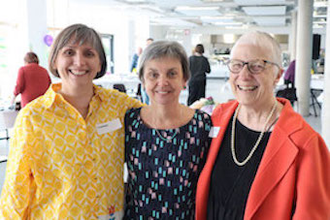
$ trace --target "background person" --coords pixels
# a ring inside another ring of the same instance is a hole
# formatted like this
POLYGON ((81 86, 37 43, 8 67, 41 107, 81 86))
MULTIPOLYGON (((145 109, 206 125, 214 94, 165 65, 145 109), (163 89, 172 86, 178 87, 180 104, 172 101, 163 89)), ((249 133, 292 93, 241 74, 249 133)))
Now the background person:
POLYGON ((98 219, 121 218, 123 214, 123 200, 124 129, 123 124, 124 115, 127 109, 141 106, 140 102, 120 92, 104 89, 93 84, 93 79, 104 76, 106 69, 106 58, 100 37, 93 29, 81 24, 74 24, 61 31, 52 46, 49 57, 49 70, 56 76, 61 78, 61 83, 52 85, 46 93, 21 110, 16 120, 14 131, 11 140, 5 181, 0 200, 0 219, 98 219))
POLYGON ((284 83, 287 85, 291 84, 292 87, 295 87, 295 66, 296 60, 293 60, 290 64, 284 75, 284 83))
POLYGON ((192 103, 193 103, 201 98, 205 98, 206 82, 206 74, 204 73, 210 73, 211 69, 210 70, 210 65, 207 58, 203 56, 204 50, 204 46, 201 44, 197 44, 195 48, 194 53, 193 55, 189 57, 189 67, 191 74, 191 78, 189 81, 189 93, 188 100, 187 102, 189 107, 192 103))
POLYGON ((228 65, 230 72, 230 83, 236 100, 217 106, 212 115, 213 126, 219 128, 218 136, 213 139, 205 166, 200 176, 197 189, 196 206, 197 220, 214 219, 274 220, 305 219, 322 220, 330 218, 330 155, 325 143, 319 134, 313 130, 299 114, 294 111, 289 101, 281 98, 276 99, 273 91, 282 74, 280 45, 268 34, 261 32, 250 32, 242 36, 233 47, 228 65))
POLYGON ((51 83, 51 80, 47 70, 39 65, 39 60, 36 54, 32 52, 29 52, 25 55, 24 60, 25 66, 21 67, 18 73, 16 85, 14 91, 14 96, 12 100, 12 105, 15 101, 15 98, 21 93, 21 106, 24 107, 28 103, 33 100, 42 95, 46 92, 49 87, 51 83))
POLYGON ((199 110, 194 110, 179 103, 179 96, 189 78, 188 60, 184 49, 178 42, 164 41, 158 41, 147 47, 140 58, 139 71, 139 76, 150 98, 150 105, 127 111, 125 119, 126 160, 129 174, 127 200, 125 215, 125 219, 147 219, 151 218, 160 219, 193 219, 195 207, 195 194, 198 177, 204 164, 210 142, 209 133, 211 126, 210 116, 199 110))
MULTIPOLYGON (((149 101, 149 97, 145 90, 146 89, 142 87, 141 94, 142 98, 142 102, 147 104, 148 106, 150 102, 149 101)), ((146 41, 146 48, 151 44, 155 41, 154 40, 153 38, 148 38, 146 41)))
POLYGON ((138 47, 136 53, 135 52, 132 58, 132 61, 130 69, 131 74, 133 72, 137 73, 135 72, 137 71, 136 69, 138 64, 138 60, 140 56, 142 53, 142 48, 140 47, 138 47))

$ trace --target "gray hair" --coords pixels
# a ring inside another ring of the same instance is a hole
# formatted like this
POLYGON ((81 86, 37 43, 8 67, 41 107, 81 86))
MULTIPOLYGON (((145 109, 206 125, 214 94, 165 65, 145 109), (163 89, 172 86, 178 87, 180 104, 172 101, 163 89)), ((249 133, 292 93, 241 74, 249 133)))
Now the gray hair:
POLYGON ((59 51, 70 42, 74 44, 78 42, 80 46, 85 43, 89 43, 98 53, 101 64, 101 71, 96 74, 95 79, 102 77, 105 74, 107 65, 106 58, 104 50, 101 39, 97 32, 94 29, 82 24, 74 24, 67 27, 59 33, 52 45, 51 50, 49 56, 49 69, 52 74, 57 77, 60 77, 56 69, 54 69, 54 65, 58 55, 59 51))
POLYGON ((244 34, 240 37, 233 47, 231 51, 231 55, 238 45, 245 44, 250 44, 263 48, 268 48, 271 52, 271 57, 273 60, 270 61, 277 63, 280 67, 282 67, 281 56, 281 49, 279 43, 269 34, 265 32, 257 31, 253 31, 244 34))
POLYGON ((182 45, 177 42, 173 41, 156 41, 149 45, 144 51, 141 56, 139 60, 138 74, 141 81, 143 82, 144 70, 145 65, 148 61, 160 58, 167 57, 176 58, 180 61, 182 68, 183 73, 183 77, 185 81, 188 81, 189 77, 190 77, 189 66, 187 55, 182 45))

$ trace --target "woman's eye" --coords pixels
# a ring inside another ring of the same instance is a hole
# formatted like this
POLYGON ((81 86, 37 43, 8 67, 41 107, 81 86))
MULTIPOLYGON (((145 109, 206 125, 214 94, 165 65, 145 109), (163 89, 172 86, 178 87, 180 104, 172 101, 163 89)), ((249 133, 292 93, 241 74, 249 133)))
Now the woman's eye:
POLYGON ((64 55, 69 56, 73 55, 74 54, 73 50, 69 49, 64 51, 64 55))
POLYGON ((157 78, 158 74, 159 73, 154 72, 150 72, 148 75, 149 77, 153 79, 157 78))
POLYGON ((242 64, 240 63, 236 63, 232 64, 234 68, 242 68, 242 64))
POLYGON ((156 73, 152 73, 152 77, 155 78, 157 78, 158 74, 156 73))
POLYGON ((172 71, 168 73, 169 77, 175 77, 177 75, 176 72, 172 71))
POLYGON ((86 51, 86 56, 89 57, 93 57, 94 56, 94 52, 90 51, 88 51, 87 53, 86 51))

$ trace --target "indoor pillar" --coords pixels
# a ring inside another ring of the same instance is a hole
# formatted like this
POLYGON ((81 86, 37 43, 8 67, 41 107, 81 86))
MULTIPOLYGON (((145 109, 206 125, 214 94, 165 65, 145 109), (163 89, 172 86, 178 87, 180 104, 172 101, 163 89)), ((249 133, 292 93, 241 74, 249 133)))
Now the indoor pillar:
POLYGON ((295 84, 297 88, 298 104, 298 112, 303 116, 307 116, 311 113, 309 112, 310 106, 310 81, 311 77, 312 57, 312 39, 313 33, 312 24, 313 0, 298 0, 298 16, 297 39, 296 63, 295 78, 295 84))
POLYGON ((297 11, 295 10, 293 10, 291 14, 291 26, 290 41, 290 61, 294 61, 292 60, 296 59, 296 54, 297 36, 297 11))
POLYGON ((36 53, 39 58, 40 65, 46 68, 48 67, 47 56, 47 47, 48 47, 44 41, 44 36, 48 33, 47 26, 47 1, 41 0, 26 0, 27 11, 26 18, 21 22, 26 23, 26 34, 28 41, 28 46, 29 50, 36 53))

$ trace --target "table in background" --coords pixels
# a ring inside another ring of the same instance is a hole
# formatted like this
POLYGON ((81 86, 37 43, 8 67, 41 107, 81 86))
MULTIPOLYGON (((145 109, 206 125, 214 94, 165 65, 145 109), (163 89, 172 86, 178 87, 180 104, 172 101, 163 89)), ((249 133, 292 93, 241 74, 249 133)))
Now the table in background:
POLYGON ((7 156, 4 155, 0 155, 0 163, 7 162, 7 156))
POLYGON ((6 134, 6 136, 4 137, 0 137, 0 140, 5 139, 9 139, 8 129, 12 128, 14 125, 18 112, 19 111, 9 110, 3 110, 5 111, 0 111, 0 130, 5 130, 6 134))
POLYGON ((94 80, 94 84, 101 86, 104 88, 113 89, 113 85, 118 84, 123 84, 125 87, 128 95, 133 96, 135 96, 138 88, 139 83, 141 83, 137 75, 135 74, 114 74, 110 75, 107 75, 98 79, 94 80))
POLYGON ((319 116, 318 115, 316 110, 316 106, 317 106, 321 109, 322 108, 321 103, 322 105, 323 100, 318 97, 323 97, 324 79, 324 75, 322 74, 313 74, 311 77, 310 91, 311 95, 311 105, 313 108, 315 117, 319 116))

